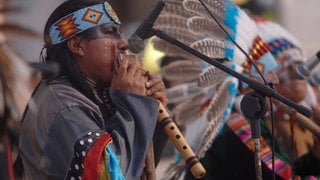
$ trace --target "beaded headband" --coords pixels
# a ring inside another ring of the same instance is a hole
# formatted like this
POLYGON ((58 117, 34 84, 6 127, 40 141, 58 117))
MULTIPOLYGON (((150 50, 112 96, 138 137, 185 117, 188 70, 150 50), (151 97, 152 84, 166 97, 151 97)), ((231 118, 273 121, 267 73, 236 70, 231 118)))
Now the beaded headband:
POLYGON ((98 4, 80 9, 62 18, 52 25, 49 30, 49 34, 51 38, 53 44, 57 44, 61 43, 77 34, 78 34, 88 29, 107 23, 113 22, 119 25, 120 23, 119 19, 114 11, 107 1, 102 4, 98 4))
POLYGON ((277 58, 278 56, 278 63, 284 67, 288 67, 286 66, 288 65, 295 62, 298 63, 305 61, 305 58, 301 49, 288 40, 283 38, 279 38, 273 40, 268 43, 271 49, 272 54, 274 54, 277 58))
POLYGON ((301 45, 297 38, 282 26, 280 24, 258 17, 254 19, 256 22, 260 35, 263 39, 266 43, 267 42, 271 50, 271 52, 277 59, 278 63, 282 64, 284 62, 279 62, 279 60, 283 56, 290 56, 290 60, 294 62, 300 62, 305 61, 306 58, 301 45))

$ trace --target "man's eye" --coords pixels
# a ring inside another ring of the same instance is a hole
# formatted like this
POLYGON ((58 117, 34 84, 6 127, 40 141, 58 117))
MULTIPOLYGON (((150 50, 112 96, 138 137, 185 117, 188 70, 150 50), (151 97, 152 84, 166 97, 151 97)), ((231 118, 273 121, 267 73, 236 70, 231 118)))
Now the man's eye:
POLYGON ((109 34, 120 34, 118 30, 119 29, 115 27, 112 27, 104 29, 104 32, 102 33, 109 34))
POLYGON ((114 32, 113 29, 107 28, 109 29, 105 29, 103 32, 103 33, 108 34, 110 34, 114 32))
POLYGON ((111 38, 117 39, 121 39, 121 35, 119 29, 120 28, 114 27, 110 28, 106 28, 103 33, 106 37, 111 38))

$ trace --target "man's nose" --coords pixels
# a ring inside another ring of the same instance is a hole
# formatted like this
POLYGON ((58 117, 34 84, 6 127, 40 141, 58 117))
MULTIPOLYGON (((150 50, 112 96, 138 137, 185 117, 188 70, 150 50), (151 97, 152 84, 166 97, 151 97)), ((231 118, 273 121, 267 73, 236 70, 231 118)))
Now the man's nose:
POLYGON ((118 42, 118 49, 122 50, 123 51, 127 50, 128 48, 128 43, 125 38, 123 38, 123 37, 119 39, 118 42))

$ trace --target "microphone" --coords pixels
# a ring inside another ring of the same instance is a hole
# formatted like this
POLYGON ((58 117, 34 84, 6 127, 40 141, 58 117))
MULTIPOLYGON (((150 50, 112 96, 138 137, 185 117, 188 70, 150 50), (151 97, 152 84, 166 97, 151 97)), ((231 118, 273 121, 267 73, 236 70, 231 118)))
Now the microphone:
POLYGON ((160 0, 157 4, 152 10, 148 16, 139 26, 135 32, 131 36, 128 40, 128 48, 131 52, 136 53, 136 54, 141 52, 144 48, 145 47, 144 40, 149 38, 154 35, 154 32, 153 25, 163 8, 165 4, 164 1, 165 0, 160 0))
POLYGON ((318 73, 315 73, 309 77, 308 82, 311 86, 315 87, 320 85, 320 72, 316 72, 318 73))
POLYGON ((295 74, 298 79, 305 79, 309 77, 312 70, 320 61, 320 51, 318 51, 318 52, 304 63, 300 63, 296 68, 295 74))

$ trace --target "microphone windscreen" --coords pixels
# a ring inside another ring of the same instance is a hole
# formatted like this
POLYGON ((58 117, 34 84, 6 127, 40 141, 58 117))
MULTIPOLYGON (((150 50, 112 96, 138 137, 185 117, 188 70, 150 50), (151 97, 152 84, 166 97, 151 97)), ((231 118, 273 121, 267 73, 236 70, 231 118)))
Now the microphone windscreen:
POLYGON ((145 44, 144 40, 139 37, 134 33, 135 34, 132 34, 130 38, 128 40, 128 49, 133 53, 137 54, 144 50, 145 46, 145 44))
POLYGON ((306 67, 304 63, 301 63, 297 65, 296 68, 295 72, 294 72, 296 77, 301 80, 308 78, 310 76, 310 72, 308 68, 306 67))
POLYGON ((320 85, 320 72, 316 73, 314 75, 310 76, 309 80, 308 78, 308 82, 311 86, 315 87, 320 85))

